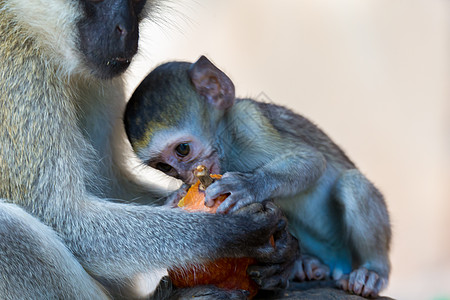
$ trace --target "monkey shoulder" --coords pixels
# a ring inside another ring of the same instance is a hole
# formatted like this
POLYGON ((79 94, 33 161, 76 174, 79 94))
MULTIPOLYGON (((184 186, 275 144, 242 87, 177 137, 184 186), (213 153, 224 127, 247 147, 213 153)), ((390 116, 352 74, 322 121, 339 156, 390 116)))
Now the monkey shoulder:
POLYGON ((237 99, 235 104, 239 110, 243 108, 248 111, 257 111, 260 117, 268 121, 274 129, 284 135, 291 135, 298 138, 303 138, 307 135, 311 135, 327 137, 325 133, 318 128, 314 123, 307 118, 299 114, 284 106, 271 103, 258 101, 253 99, 246 98, 244 99, 237 99))
POLYGON ((278 132, 277 128, 275 128, 273 123, 270 118, 259 105, 261 103, 251 99, 236 99, 236 102, 232 108, 233 121, 240 120, 247 125, 253 125, 258 128, 263 132, 272 131, 272 134, 274 131, 278 132))

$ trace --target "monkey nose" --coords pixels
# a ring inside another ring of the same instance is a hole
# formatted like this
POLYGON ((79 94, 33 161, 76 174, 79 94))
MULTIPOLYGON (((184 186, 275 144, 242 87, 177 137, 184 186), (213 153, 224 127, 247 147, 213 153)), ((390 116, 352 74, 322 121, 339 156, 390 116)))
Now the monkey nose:
POLYGON ((127 37, 125 36, 129 33, 128 32, 124 25, 120 24, 117 24, 116 27, 116 33, 117 33, 119 37, 127 37))

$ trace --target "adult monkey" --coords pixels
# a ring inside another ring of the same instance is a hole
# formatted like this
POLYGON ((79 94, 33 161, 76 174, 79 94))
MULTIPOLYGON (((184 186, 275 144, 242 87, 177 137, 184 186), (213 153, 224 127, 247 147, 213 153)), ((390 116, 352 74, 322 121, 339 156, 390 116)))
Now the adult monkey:
MULTIPOLYGON (((151 269, 212 259, 222 256, 252 256, 271 265, 254 274, 266 274, 258 279, 262 285, 269 288, 285 283, 289 268, 284 267, 293 261, 296 251, 296 243, 291 240, 283 228, 284 220, 273 206, 254 205, 228 216, 204 214, 190 214, 161 207, 138 206, 107 202, 106 197, 128 200, 145 195, 144 191, 123 173, 111 149, 124 150, 120 145, 113 145, 113 122, 121 115, 124 99, 120 75, 128 66, 137 49, 139 21, 156 5, 153 1, 136 0, 0 0, 0 275, 0 297, 6 299, 58 298, 63 299, 102 299, 108 296, 93 278, 100 279, 109 286, 128 281, 137 274, 151 269), (273 233, 277 238, 276 251, 266 243, 273 233), (184 256, 177 253, 183 248, 184 256)), ((211 293, 226 297, 245 297, 240 291, 228 292, 200 287, 180 292, 191 295, 211 293)))

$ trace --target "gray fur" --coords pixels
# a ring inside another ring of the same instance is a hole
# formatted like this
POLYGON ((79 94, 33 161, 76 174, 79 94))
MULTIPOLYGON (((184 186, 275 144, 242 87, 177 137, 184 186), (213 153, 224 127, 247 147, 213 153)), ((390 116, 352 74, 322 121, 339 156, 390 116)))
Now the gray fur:
POLYGON ((123 131, 117 131, 113 120, 118 120, 125 104, 121 77, 103 81, 93 76, 77 48, 76 23, 82 13, 78 1, 68 0, 61 1, 19 0, 0 0, 0 199, 0 275, 0 299, 103 299, 108 297, 93 278, 111 285, 127 283, 139 273, 147 273, 154 269, 199 262, 225 256, 252 256, 269 261, 276 252, 261 251, 281 220, 280 212, 274 208, 263 207, 257 212, 242 211, 231 216, 204 214, 191 214, 169 208, 131 205, 108 202, 108 198, 130 200, 140 197, 145 202, 152 202, 155 196, 136 183, 123 167, 122 158, 131 150, 124 143, 123 131))
POLYGON ((156 165, 161 160, 173 167, 169 175, 175 174, 184 181, 190 181, 190 169, 201 163, 214 167, 219 166, 223 177, 206 189, 206 204, 222 194, 230 194, 219 208, 218 212, 231 212, 251 203, 274 199, 288 218, 290 232, 300 240, 304 258, 298 263, 301 280, 306 272, 309 279, 317 279, 329 275, 336 279, 345 278, 350 274, 349 284, 343 288, 364 296, 375 295, 387 284, 390 268, 388 254, 391 237, 389 216, 382 194, 356 167, 339 147, 321 130, 306 118, 278 105, 258 102, 251 99, 237 99, 233 107, 222 109, 202 94, 192 95, 196 91, 207 89, 226 93, 222 86, 232 86, 231 80, 225 75, 216 75, 216 67, 203 56, 190 67, 185 63, 170 62, 154 70, 146 80, 149 87, 153 77, 166 80, 164 91, 145 90, 146 86, 139 87, 139 96, 134 96, 128 105, 134 111, 140 111, 140 124, 134 122, 132 113, 126 114, 125 124, 128 133, 145 132, 146 124, 152 124, 152 139, 135 134, 131 140, 139 156, 144 160, 156 165), (160 100, 165 99, 166 103, 180 108, 188 122, 168 128, 167 122, 162 126, 144 110, 142 105, 154 105, 155 93, 160 100), (193 157, 181 158, 170 147, 181 142, 190 142, 193 157), (188 70, 192 80, 196 80, 192 70, 197 70, 205 79, 205 87, 189 83, 188 70), (364 278, 365 274, 372 279, 355 284, 355 278, 364 278), (184 97, 170 97, 175 91, 183 91, 184 97), (319 273, 313 274, 307 268, 316 268, 319 273), (179 69, 185 68, 185 74, 179 69), (158 137, 157 143, 153 137, 158 137))
POLYGON ((108 299, 102 289, 86 272, 53 231, 15 205, 0 202, 0 269, 2 277, 0 281, 0 292, 1 298, 14 300, 21 299, 108 299), (47 273, 51 270, 53 272, 52 277, 47 273))

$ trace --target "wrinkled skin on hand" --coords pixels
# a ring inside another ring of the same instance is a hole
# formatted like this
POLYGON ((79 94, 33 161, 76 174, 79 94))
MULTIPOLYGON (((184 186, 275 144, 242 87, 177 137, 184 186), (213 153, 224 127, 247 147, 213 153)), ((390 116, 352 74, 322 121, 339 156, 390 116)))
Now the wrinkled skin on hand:
MULTIPOLYGON (((286 227, 287 221, 279 209, 270 200, 263 203, 254 203, 243 207, 229 214, 234 217, 251 215, 253 220, 259 220, 264 223, 277 221, 273 227, 272 225, 270 230, 255 232, 255 237, 248 237, 247 244, 248 248, 243 251, 248 251, 247 255, 256 259, 258 263, 249 267, 248 272, 251 277, 258 285, 262 289, 270 290, 283 289, 287 287, 288 281, 292 274, 295 260, 299 257, 299 245, 297 240, 293 236, 289 234, 286 227), (275 247, 269 242, 270 236, 274 236, 275 247)), ((186 288, 178 289, 172 286, 169 278, 165 276, 154 294, 168 294, 161 298, 150 298, 154 299, 247 299, 248 292, 244 291, 238 290, 233 291, 225 290, 212 286, 199 286, 191 288, 186 288), (165 289, 171 289, 167 292, 165 289)))
POLYGON ((367 269, 361 266, 360 268, 353 270, 350 274, 342 276, 337 282, 338 287, 348 292, 363 296, 364 297, 369 297, 373 298, 378 296, 379 292, 386 287, 387 283, 387 279, 379 275, 375 272, 367 269))
POLYGON ((217 180, 206 189, 205 206, 212 206, 214 203, 214 199, 223 194, 229 194, 225 201, 221 204, 217 210, 217 213, 235 212, 245 206, 255 202, 260 202, 264 199, 260 199, 257 196, 257 192, 255 189, 255 180, 253 174, 236 172, 227 172, 221 177, 223 178, 217 180))
POLYGON ((278 207, 270 201, 266 201, 262 203, 254 203, 241 208, 232 214, 256 213, 263 211, 277 212, 280 217, 279 221, 273 233, 275 246, 272 246, 268 239, 256 252, 252 257, 256 258, 259 264, 249 267, 248 273, 262 289, 271 289, 284 288, 287 286, 289 278, 292 274, 295 260, 299 257, 299 243, 287 230, 287 220, 281 213, 278 207))
POLYGON ((322 263, 319 259, 313 256, 305 255, 302 254, 300 258, 295 262, 294 278, 299 281, 322 280, 328 278, 330 274, 330 268, 326 265, 322 263))

